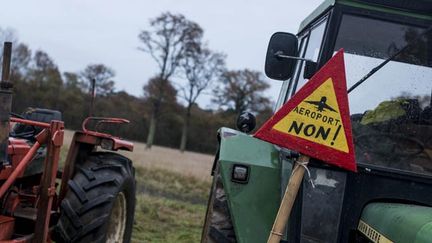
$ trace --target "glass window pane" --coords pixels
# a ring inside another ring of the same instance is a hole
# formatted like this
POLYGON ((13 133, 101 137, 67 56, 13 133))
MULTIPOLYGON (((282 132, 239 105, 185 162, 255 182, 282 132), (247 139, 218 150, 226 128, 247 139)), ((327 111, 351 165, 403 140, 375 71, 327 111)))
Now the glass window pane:
MULTIPOLYGON (((290 83, 292 83, 294 79, 292 77, 291 79, 284 81, 284 83, 282 86, 279 97, 274 110, 277 111, 286 101, 289 97, 289 92, 288 88, 293 88, 292 87, 290 87, 290 83)), ((307 35, 303 35, 305 36, 300 37, 299 56, 302 57, 304 53, 304 51, 307 41, 307 35)), ((295 70, 293 76, 296 74, 299 67, 300 62, 297 62, 295 70)))
POLYGON ((349 101, 355 145, 357 162, 413 172, 432 175, 432 112, 431 103, 432 81, 432 50, 432 34, 424 34, 426 29, 415 25, 403 24, 351 15, 345 15, 342 20, 334 51, 344 48, 345 52, 345 63, 347 82, 349 87, 358 81, 375 67, 408 44, 413 44, 394 59, 387 64, 349 94, 349 101))
MULTIPOLYGON (((322 43, 323 37, 325 30, 327 19, 326 19, 314 28, 311 31, 304 58, 310 59, 316 62, 318 60, 322 43)), ((298 79, 297 85, 295 91, 299 90, 308 80, 303 78, 304 66, 305 62, 301 62, 301 64, 299 72, 297 77, 298 79)))

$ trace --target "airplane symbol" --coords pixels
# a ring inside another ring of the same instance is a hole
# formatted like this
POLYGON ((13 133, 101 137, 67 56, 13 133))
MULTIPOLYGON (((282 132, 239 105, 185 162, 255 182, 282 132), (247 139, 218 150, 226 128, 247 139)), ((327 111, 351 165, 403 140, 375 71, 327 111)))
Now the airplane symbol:
POLYGON ((305 102, 310 104, 315 105, 317 106, 317 110, 321 112, 326 110, 327 109, 334 112, 338 112, 337 111, 328 105, 326 104, 327 98, 324 96, 322 96, 320 101, 305 101, 305 102))

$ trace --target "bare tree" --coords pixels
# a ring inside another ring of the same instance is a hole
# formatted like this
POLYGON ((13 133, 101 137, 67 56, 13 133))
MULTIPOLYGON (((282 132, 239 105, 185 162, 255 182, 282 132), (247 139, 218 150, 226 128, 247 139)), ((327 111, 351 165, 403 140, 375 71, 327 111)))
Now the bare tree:
POLYGON ((222 77, 222 81, 220 85, 214 89, 214 97, 212 101, 221 107, 234 111, 237 115, 247 110, 254 112, 258 112, 269 106, 270 102, 269 98, 265 97, 262 93, 270 87, 268 83, 264 79, 260 72, 244 69, 246 70, 231 71, 225 72, 222 77))
POLYGON ((115 83, 113 80, 115 74, 114 70, 108 67, 103 64, 90 64, 82 71, 80 75, 84 82, 82 85, 84 89, 89 90, 91 86, 93 78, 96 82, 95 83, 96 93, 103 96, 114 92, 114 87, 115 83))
POLYGON ((168 80, 161 80, 160 81, 158 77, 152 77, 143 88, 144 93, 144 97, 148 102, 154 106, 157 105, 154 103, 169 104, 171 105, 176 103, 176 99, 177 91, 168 80), (160 93, 162 89, 163 93, 160 93))
POLYGON ((187 142, 187 138, 191 115, 191 110, 197 99, 201 95, 203 91, 210 87, 212 83, 220 78, 225 68, 225 57, 223 54, 210 51, 209 49, 200 45, 189 46, 184 59, 182 60, 181 64, 184 75, 187 81, 187 83, 179 88, 180 94, 179 96, 186 102, 186 108, 184 118, 180 147, 181 152, 184 152, 187 142))
POLYGON ((34 98, 38 98, 41 100, 32 100, 36 105, 53 109, 58 109, 59 107, 60 94, 63 87, 63 82, 61 74, 58 67, 55 62, 45 51, 37 50, 34 55, 30 63, 28 72, 27 73, 25 79, 29 89, 31 91, 34 98))
MULTIPOLYGON (((179 66, 180 61, 183 57, 188 46, 191 46, 201 41, 203 32, 201 28, 198 24, 187 19, 182 14, 172 14, 168 12, 162 14, 149 22, 151 30, 146 30, 141 32, 138 37, 143 44, 139 49, 144 52, 150 54, 157 64, 159 69, 156 80, 159 82, 169 82, 169 78, 174 74, 179 66)), ((154 138, 157 121, 161 107, 162 99, 164 95, 164 90, 160 89, 158 93, 159 95, 153 103, 152 112, 150 121, 149 132, 147 138, 146 148, 151 148, 154 138)), ((162 87, 165 85, 158 85, 158 87, 162 87)))
POLYGON ((28 70, 32 55, 31 51, 28 46, 22 43, 18 43, 20 44, 14 46, 13 54, 12 59, 12 65, 11 63, 12 71, 13 75, 24 75, 28 70))
POLYGON ((7 41, 10 42, 17 42, 18 37, 17 39, 16 31, 14 29, 10 28, 1 28, 0 26, 0 40, 2 45, 1 46, 1 50, 3 47, 3 42, 7 41))

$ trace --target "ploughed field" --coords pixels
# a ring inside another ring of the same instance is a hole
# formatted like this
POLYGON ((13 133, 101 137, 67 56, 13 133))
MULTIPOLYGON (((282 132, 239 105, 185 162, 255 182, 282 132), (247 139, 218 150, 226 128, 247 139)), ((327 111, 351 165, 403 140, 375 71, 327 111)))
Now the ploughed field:
MULTIPOLYGON (((120 152, 132 160, 136 169, 137 191, 137 199, 133 237, 132 242, 199 242, 202 226, 204 220, 207 200, 211 181, 210 171, 213 161, 213 156, 209 155, 191 152, 182 153, 175 149, 153 146, 151 150, 146 150, 143 143, 135 142, 134 152, 120 152)), ((65 131, 65 146, 61 153, 64 158, 73 135, 72 131, 65 131)))

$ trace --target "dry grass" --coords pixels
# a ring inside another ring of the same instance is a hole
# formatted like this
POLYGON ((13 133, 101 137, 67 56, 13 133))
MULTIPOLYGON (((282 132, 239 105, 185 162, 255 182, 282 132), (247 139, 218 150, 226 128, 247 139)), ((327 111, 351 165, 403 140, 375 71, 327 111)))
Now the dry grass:
POLYGON ((154 243, 164 243, 168 242, 185 243, 198 242, 200 241, 203 222, 206 208, 205 205, 196 204, 175 200, 168 199, 163 197, 156 197, 144 194, 137 195, 137 206, 135 210, 135 221, 132 239, 133 243, 149 242, 154 243))
POLYGON ((176 173, 161 169, 137 167, 136 173, 137 185, 137 203, 135 211, 135 221, 132 239, 132 242, 150 242, 154 243, 171 242, 182 243, 199 242, 205 216, 206 206, 210 186, 210 182, 204 182, 189 176, 183 176, 176 173))
POLYGON ((135 166, 139 166, 166 169, 187 176, 191 176, 203 180, 210 180, 210 172, 213 160, 213 156, 191 152, 186 152, 182 153, 178 150, 157 146, 153 146, 150 151, 145 149, 145 144, 141 143, 135 143, 134 151, 130 156, 130 153, 123 153, 133 161, 135 166))
MULTIPOLYGON (((134 142, 135 146, 133 152, 120 152, 129 158, 134 162, 135 167, 139 166, 144 167, 164 169, 178 173, 185 176, 190 176, 200 180, 211 181, 210 172, 214 157, 210 155, 192 152, 186 152, 182 153, 178 150, 159 146, 153 146, 151 150, 147 150, 144 143, 134 142)), ((74 132, 66 130, 65 135, 65 146, 69 145, 74 132)))

